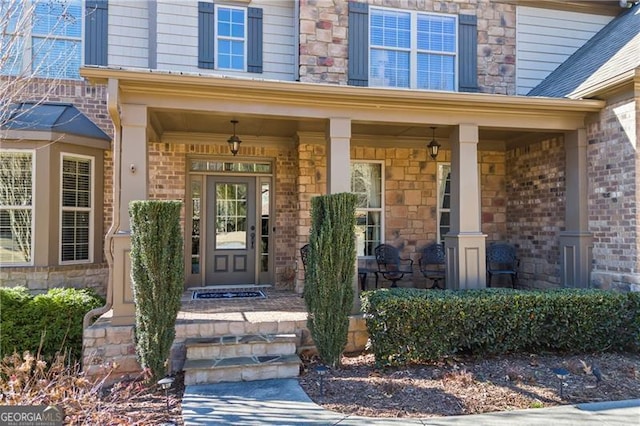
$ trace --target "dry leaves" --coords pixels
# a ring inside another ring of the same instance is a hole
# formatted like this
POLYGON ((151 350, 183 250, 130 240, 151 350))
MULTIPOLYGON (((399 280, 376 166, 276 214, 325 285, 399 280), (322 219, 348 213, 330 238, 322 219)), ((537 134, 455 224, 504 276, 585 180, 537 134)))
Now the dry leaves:
POLYGON ((177 377, 173 387, 168 394, 170 412, 168 414, 165 395, 154 383, 148 384, 148 377, 143 375, 133 380, 118 382, 112 386, 105 386, 106 377, 96 380, 89 380, 84 377, 79 364, 68 365, 63 355, 58 357, 50 364, 27 352, 22 355, 16 354, 4 358, 0 363, 0 405, 54 405, 63 407, 66 425, 92 425, 119 426, 159 424, 173 418, 176 424, 183 424, 181 417, 181 399, 183 391, 182 378, 177 377))

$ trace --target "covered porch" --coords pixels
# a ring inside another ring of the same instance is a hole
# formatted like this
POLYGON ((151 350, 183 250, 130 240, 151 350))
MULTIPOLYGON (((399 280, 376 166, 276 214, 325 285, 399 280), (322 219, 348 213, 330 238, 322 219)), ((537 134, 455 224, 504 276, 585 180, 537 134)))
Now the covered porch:
POLYGON ((517 246, 521 263, 520 281, 527 287, 588 287, 592 240, 587 227, 587 171, 585 116, 603 108, 600 101, 518 97, 483 94, 427 92, 268 81, 102 68, 84 68, 83 75, 92 81, 108 83, 110 112, 116 127, 113 160, 113 223, 106 239, 114 324, 132 324, 134 310, 129 277, 129 201, 139 199, 184 199, 185 288, 238 283, 267 285, 301 291, 303 283, 298 249, 309 240, 311 197, 321 194, 353 191, 352 164, 365 164, 358 172, 378 180, 377 197, 364 190, 359 216, 362 233, 359 240, 359 264, 371 264, 371 246, 381 242, 392 244, 417 262, 421 248, 432 241, 444 241, 447 257, 447 289, 485 288, 486 284, 485 249, 487 242, 505 240, 517 246), (220 189, 236 191, 222 200, 242 212, 242 224, 227 225, 237 214, 220 214, 220 189), (231 252, 220 246, 222 234, 241 231, 241 243, 231 252), (436 159, 431 159, 426 146, 433 137, 443 146, 436 159), (242 140, 237 155, 231 155, 227 141, 233 133, 242 140), (443 206, 443 187, 448 184, 448 206, 443 206), (234 131, 230 120, 238 120, 234 131))

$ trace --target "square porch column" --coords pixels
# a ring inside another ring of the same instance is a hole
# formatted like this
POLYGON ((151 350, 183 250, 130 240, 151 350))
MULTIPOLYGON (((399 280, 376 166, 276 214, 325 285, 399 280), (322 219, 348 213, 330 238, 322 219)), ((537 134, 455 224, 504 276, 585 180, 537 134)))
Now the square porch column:
POLYGON ((451 168, 451 215, 450 232, 445 235, 445 247, 447 259, 446 269, 447 275, 447 289, 477 289, 486 287, 486 263, 485 242, 486 236, 481 232, 480 205, 480 190, 478 178, 478 157, 477 146, 479 141, 478 126, 474 124, 460 124, 453 129, 450 138, 452 151, 451 168))
POLYGON ((350 166, 350 150, 351 128, 351 120, 348 118, 330 118, 328 123, 327 140, 327 193, 331 194, 351 191, 350 166))
POLYGON ((574 131, 565 133, 565 172, 566 180, 565 231, 560 232, 559 238, 561 251, 561 279, 564 287, 579 288, 585 288, 590 287, 590 274, 592 265, 593 235, 588 230, 588 189, 587 166, 587 139, 585 129, 579 129, 574 131))
POLYGON ((121 158, 122 163, 120 169, 121 188, 114 188, 114 191, 120 191, 120 231, 130 231, 130 224, 128 210, 130 201, 137 200, 144 200, 148 198, 148 162, 147 139, 147 105, 121 104, 122 149, 121 158))
POLYGON ((120 172, 120 188, 113 188, 115 198, 119 193, 120 205, 119 211, 114 211, 114 215, 119 215, 119 230, 113 238, 113 263, 111 272, 113 281, 113 310, 112 325, 127 325, 135 323, 135 309, 130 275, 131 267, 130 253, 131 249, 130 224, 128 209, 130 201, 148 199, 148 188, 147 119, 147 105, 122 104, 120 109, 121 123, 121 164, 114 164, 114 173, 120 172))
MULTIPOLYGON (((351 192, 350 155, 351 121, 349 118, 330 118, 327 131, 327 194, 333 194, 347 192, 351 192)), ((360 304, 357 268, 357 257, 354 266, 354 276, 352 284, 354 298, 352 306, 352 313, 356 314, 360 312, 360 304)))

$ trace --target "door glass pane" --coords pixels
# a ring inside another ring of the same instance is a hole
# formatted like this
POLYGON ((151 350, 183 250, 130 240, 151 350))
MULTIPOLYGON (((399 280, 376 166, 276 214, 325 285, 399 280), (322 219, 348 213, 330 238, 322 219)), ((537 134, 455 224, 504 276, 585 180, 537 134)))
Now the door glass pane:
POLYGON ((196 274, 200 273, 200 218, 201 188, 201 181, 192 181, 191 186, 192 214, 191 257, 191 273, 196 274))
POLYGON ((269 268, 269 242, 270 234, 269 236, 270 220, 269 214, 270 202, 270 183, 262 183, 261 188, 261 244, 260 251, 261 249, 260 268, 261 272, 268 272, 269 268))
POLYGON ((216 210, 217 214, 216 227, 216 249, 247 249, 247 201, 248 185, 243 183, 218 183, 216 186, 216 210))

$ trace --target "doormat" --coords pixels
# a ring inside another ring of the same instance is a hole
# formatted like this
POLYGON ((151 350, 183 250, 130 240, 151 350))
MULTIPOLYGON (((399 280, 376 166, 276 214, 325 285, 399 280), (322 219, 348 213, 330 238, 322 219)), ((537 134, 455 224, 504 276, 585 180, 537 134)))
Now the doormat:
POLYGON ((228 290, 224 291, 194 291, 193 294, 192 299, 222 299, 227 300, 231 299, 252 298, 264 299, 266 297, 265 293, 261 290, 253 290, 249 291, 245 290, 240 290, 236 291, 232 290, 228 290))

